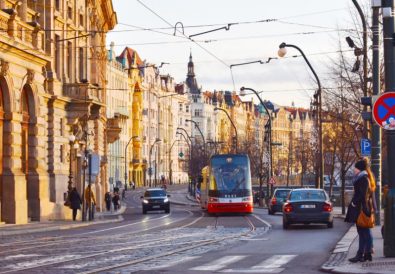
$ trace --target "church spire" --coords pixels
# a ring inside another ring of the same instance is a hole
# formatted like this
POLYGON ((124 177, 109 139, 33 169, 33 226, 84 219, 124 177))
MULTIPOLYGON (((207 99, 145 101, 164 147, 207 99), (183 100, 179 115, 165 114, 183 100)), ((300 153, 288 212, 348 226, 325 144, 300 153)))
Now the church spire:
POLYGON ((188 70, 186 82, 187 85, 190 90, 191 93, 199 93, 199 88, 198 90, 197 82, 195 77, 194 68, 194 64, 192 60, 192 54, 190 51, 190 55, 188 65, 188 70))

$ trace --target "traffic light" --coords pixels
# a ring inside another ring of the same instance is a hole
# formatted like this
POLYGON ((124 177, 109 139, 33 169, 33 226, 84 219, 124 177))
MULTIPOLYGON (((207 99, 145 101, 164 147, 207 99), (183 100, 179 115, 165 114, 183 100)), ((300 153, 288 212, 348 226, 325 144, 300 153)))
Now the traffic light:
MULTIPOLYGON (((362 105, 370 107, 372 110, 372 97, 368 96, 366 97, 361 97, 361 103, 362 105)), ((369 110, 371 111, 362 111, 361 115, 363 120, 372 122, 372 114, 371 110, 369 110)))

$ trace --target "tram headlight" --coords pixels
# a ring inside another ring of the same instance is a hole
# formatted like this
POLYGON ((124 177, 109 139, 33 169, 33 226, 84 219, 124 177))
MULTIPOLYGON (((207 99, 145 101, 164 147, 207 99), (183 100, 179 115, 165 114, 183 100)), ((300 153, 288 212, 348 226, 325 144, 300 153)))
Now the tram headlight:
POLYGON ((209 202, 219 202, 219 199, 216 197, 210 197, 209 200, 209 202))

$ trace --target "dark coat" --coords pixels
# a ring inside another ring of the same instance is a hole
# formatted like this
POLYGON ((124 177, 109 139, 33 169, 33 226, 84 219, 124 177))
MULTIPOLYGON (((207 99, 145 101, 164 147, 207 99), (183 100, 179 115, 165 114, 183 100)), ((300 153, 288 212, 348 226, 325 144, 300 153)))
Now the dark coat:
POLYGON ((345 222, 354 223, 355 223, 358 217, 361 210, 363 210, 366 215, 370 216, 371 209, 370 207, 366 202, 366 198, 367 192, 369 185, 369 181, 367 175, 368 174, 362 173, 357 178, 354 183, 354 194, 349 206, 348 207, 347 213, 345 218, 345 222))
POLYGON ((76 190, 72 190, 70 193, 69 197, 70 201, 70 208, 75 209, 81 209, 82 200, 81 199, 79 194, 76 190))
POLYGON ((119 203, 119 201, 120 199, 118 194, 115 194, 112 199, 113 203, 118 205, 119 203))
POLYGON ((105 195, 105 201, 106 203, 110 203, 111 201, 111 195, 108 191, 105 195))

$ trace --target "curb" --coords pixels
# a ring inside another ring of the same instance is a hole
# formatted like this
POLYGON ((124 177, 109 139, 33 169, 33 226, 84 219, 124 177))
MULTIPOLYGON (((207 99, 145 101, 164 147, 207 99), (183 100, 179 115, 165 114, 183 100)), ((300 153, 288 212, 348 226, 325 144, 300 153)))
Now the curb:
POLYGON ((351 226, 349 229, 342 238, 336 245, 330 256, 326 262, 322 265, 320 269, 325 272, 336 273, 344 273, 342 272, 336 272, 335 268, 343 264, 343 263, 347 258, 349 249, 356 237, 357 237, 356 228, 355 226, 351 226))

